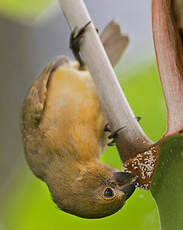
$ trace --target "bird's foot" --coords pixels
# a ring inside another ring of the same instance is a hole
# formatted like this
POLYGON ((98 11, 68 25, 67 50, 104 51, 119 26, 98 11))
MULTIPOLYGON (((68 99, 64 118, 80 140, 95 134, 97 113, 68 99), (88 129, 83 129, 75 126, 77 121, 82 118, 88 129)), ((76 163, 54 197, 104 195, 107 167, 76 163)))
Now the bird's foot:
POLYGON ((106 125, 105 123, 104 130, 106 132, 111 132, 111 129, 108 123, 106 125))
POLYGON ((108 139, 114 139, 107 144, 109 146, 113 146, 115 144, 115 140, 117 137, 119 132, 124 128, 126 127, 124 126, 118 129, 113 132, 112 133, 109 125, 110 124, 106 124, 104 127, 104 131, 106 132, 110 132, 111 133, 108 137, 108 139))
POLYGON ((70 47, 73 53, 73 54, 78 62, 80 63, 80 67, 83 67, 84 65, 84 63, 81 57, 80 53, 80 49, 81 43, 84 33, 85 33, 88 26, 91 22, 90 20, 87 24, 80 29, 78 30, 77 26, 76 28, 73 28, 75 29, 71 32, 70 39, 70 47))

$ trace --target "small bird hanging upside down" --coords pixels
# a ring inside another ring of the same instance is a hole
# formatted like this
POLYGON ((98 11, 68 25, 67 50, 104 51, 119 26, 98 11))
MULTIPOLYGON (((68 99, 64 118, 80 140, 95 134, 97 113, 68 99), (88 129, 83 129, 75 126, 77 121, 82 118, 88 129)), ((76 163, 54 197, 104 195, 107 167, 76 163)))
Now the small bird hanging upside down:
MULTIPOLYGON (((107 122, 102 112, 100 104, 93 81, 86 67, 81 69, 78 61, 71 62, 66 57, 60 57, 45 68, 38 79, 34 82, 25 99, 22 111, 22 134, 26 158, 30 167, 36 176, 42 180, 47 184, 54 201, 61 210, 85 218, 101 218, 112 214, 118 211, 135 190, 136 181, 137 177, 130 173, 120 172, 113 168, 100 162, 99 157, 105 148, 108 141, 107 135, 104 131, 104 127, 107 122)), ((128 42, 128 38, 120 34, 119 26, 112 21, 105 30, 102 39, 105 48, 113 65, 115 65, 121 54, 128 42), (118 50, 112 54, 114 49, 118 50)))

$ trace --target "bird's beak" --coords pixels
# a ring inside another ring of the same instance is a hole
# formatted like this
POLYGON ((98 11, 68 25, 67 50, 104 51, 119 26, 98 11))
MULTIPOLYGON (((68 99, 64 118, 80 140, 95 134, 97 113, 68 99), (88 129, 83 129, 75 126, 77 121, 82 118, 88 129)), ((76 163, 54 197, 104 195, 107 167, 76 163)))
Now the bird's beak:
POLYGON ((125 172, 114 172, 114 178, 115 182, 117 182, 119 190, 123 192, 124 192, 126 199, 126 200, 132 195, 135 190, 137 182, 137 176, 133 174, 125 172))

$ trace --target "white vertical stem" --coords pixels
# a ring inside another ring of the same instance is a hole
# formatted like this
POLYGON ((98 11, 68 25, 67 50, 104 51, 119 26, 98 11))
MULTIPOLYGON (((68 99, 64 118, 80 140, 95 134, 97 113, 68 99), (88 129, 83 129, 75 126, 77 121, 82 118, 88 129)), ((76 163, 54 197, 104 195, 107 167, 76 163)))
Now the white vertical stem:
MULTIPOLYGON (((81 51, 84 60, 93 78, 103 109, 111 127, 113 131, 124 126, 125 128, 121 130, 117 139, 117 145, 120 156, 123 161, 124 161, 134 156, 139 152, 143 151, 149 147, 152 143, 144 133, 138 123, 123 93, 110 63, 97 33, 92 22, 88 27, 87 31, 85 34, 81 47, 81 51)), ((71 28, 72 29, 76 27, 80 28, 90 21, 91 19, 83 1, 84 0, 59 0, 62 8, 66 17, 71 28)))

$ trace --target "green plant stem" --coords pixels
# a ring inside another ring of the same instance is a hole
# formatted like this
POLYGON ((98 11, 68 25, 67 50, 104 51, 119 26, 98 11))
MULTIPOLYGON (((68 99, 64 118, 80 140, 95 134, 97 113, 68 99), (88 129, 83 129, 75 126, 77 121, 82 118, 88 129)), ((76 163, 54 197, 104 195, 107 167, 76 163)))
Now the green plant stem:
POLYGON ((183 228, 183 186, 183 135, 178 135, 176 136, 168 137, 162 144, 160 149, 159 162, 155 177, 152 184, 151 190, 152 194, 155 199, 158 206, 161 224, 161 230, 182 230, 183 228))

